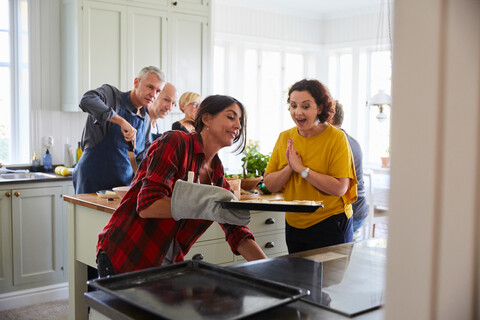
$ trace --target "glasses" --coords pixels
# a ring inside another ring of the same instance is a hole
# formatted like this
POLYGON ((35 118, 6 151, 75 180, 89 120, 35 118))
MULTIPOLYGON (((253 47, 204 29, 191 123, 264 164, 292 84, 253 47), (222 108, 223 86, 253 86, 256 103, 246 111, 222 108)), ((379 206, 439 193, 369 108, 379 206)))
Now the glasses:
POLYGON ((199 103, 195 101, 195 102, 188 103, 190 104, 195 108, 197 108, 199 105, 199 103))

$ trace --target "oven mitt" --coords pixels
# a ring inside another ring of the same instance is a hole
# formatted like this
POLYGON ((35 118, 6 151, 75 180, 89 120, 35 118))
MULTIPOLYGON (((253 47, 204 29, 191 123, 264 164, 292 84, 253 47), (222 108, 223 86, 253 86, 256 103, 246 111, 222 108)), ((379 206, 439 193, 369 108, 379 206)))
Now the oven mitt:
POLYGON ((229 201, 232 199, 237 200, 235 196, 229 191, 220 187, 194 183, 189 183, 182 180, 177 180, 174 187, 171 200, 172 216, 175 220, 186 219, 200 219, 235 225, 247 225, 250 221, 250 213, 248 210, 233 209, 223 209, 218 201, 229 201))

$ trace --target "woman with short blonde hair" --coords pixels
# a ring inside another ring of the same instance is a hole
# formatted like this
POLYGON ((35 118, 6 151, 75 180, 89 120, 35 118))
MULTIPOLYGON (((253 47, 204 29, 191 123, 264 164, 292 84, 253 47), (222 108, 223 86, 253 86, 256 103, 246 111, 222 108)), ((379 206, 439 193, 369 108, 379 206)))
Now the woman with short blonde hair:
POLYGON ((201 97, 198 93, 190 92, 186 92, 182 94, 179 100, 179 105, 180 109, 185 115, 185 117, 179 121, 174 122, 172 125, 172 130, 180 130, 188 133, 194 131, 194 121, 198 107, 201 101, 201 97))

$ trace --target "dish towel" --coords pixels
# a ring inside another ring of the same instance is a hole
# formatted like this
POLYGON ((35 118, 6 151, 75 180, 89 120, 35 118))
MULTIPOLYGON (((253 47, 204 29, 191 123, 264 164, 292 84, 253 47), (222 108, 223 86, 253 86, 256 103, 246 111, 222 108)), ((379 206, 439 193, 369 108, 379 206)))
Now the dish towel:
POLYGON ((172 207, 172 216, 175 220, 186 219, 200 219, 235 225, 247 225, 250 221, 250 212, 247 210, 231 209, 223 209, 218 201, 224 201, 237 200, 235 196, 229 191, 220 187, 194 183, 189 183, 182 180, 177 180, 173 189, 171 205, 172 207))

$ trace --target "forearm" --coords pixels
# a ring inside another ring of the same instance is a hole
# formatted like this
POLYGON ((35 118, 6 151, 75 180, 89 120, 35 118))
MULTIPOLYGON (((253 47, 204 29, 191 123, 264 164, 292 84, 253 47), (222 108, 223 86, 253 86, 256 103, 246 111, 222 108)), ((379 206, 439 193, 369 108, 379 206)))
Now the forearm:
POLYGON ((342 196, 346 193, 350 180, 349 178, 344 178, 338 179, 329 175, 322 174, 314 171, 310 169, 308 177, 305 180, 307 181, 319 190, 329 195, 337 196, 338 197, 342 196))
POLYGON ((293 172, 293 171, 289 165, 287 165, 287 166, 280 170, 275 172, 269 173, 265 173, 264 176, 264 183, 269 191, 273 192, 277 192, 281 190, 284 185, 286 184, 290 177, 293 172))
POLYGON ((101 124, 110 119, 116 114, 115 105, 116 98, 114 93, 111 88, 105 85, 101 87, 94 90, 89 91, 84 94, 79 104, 79 106, 83 111, 88 113, 91 115, 101 124))
POLYGON ((244 238, 240 243, 237 249, 238 252, 248 261, 250 261, 262 259, 266 259, 267 257, 260 247, 258 245, 253 239, 249 238, 244 238))
POLYGON ((140 217, 145 218, 172 218, 171 209, 171 198, 169 197, 164 197, 152 203, 150 206, 143 210, 139 212, 140 217))

